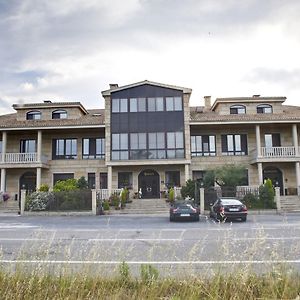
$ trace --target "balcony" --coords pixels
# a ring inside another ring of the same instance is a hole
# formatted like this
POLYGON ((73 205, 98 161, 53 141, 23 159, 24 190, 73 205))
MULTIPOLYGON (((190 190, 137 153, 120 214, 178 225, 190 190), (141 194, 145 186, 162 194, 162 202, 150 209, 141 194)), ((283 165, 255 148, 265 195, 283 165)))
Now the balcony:
POLYGON ((261 147, 261 154, 259 155, 257 154, 257 150, 255 150, 251 151, 252 157, 252 163, 263 162, 294 162, 299 161, 300 159, 299 152, 300 154, 300 147, 298 150, 298 154, 296 154, 296 148, 293 146, 288 146, 284 147, 261 147))
POLYGON ((0 154, 0 166, 3 167, 7 168, 24 167, 45 167, 48 161, 47 157, 42 155, 41 159, 39 161, 38 156, 39 155, 35 152, 31 153, 10 153, 0 154))

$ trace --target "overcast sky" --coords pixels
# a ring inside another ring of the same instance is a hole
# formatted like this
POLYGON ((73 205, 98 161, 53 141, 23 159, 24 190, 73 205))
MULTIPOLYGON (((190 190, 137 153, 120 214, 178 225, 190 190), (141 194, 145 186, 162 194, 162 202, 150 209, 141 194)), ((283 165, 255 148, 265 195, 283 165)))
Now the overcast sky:
POLYGON ((257 94, 264 96, 287 96, 286 104, 300 105, 300 0, 121 0, 0 0, 0 113, 12 112, 11 104, 17 103, 40 102, 44 100, 61 101, 79 101, 87 108, 103 108, 102 90, 108 89, 109 82, 124 85, 147 79, 153 81, 192 88, 191 105, 203 105, 203 96, 209 95, 213 97, 250 96, 257 94))

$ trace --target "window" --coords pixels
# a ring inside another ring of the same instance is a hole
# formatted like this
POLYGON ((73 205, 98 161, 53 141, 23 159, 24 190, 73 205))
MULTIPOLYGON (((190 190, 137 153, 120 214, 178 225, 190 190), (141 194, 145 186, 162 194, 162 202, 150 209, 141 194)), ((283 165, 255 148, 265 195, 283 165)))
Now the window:
POLYGON ((165 176, 165 184, 168 188, 176 186, 177 187, 181 186, 180 185, 180 172, 178 171, 166 171, 165 176))
POLYGON ((184 147, 183 136, 183 132, 167 132, 167 158, 171 159, 174 158, 183 158, 184 156, 184 147))
POLYGON ((112 99, 112 113, 117 113, 128 112, 128 100, 126 99, 112 99))
POLYGON ((118 188, 126 188, 131 189, 132 187, 132 173, 130 172, 119 172, 118 175, 118 188))
POLYGON ((148 136, 148 142, 149 148, 148 155, 149 159, 164 159, 166 158, 165 141, 165 133, 161 132, 157 132, 153 133, 149 133, 148 136))
POLYGON ((267 104, 260 104, 262 105, 258 105, 257 108, 257 113, 264 114, 271 114, 273 112, 272 107, 271 105, 267 104))
POLYGON ((128 160, 128 134, 126 133, 122 133, 118 134, 112 134, 112 160, 128 160))
POLYGON ((53 142, 53 159, 76 159, 77 157, 77 139, 54 139, 53 142))
POLYGON ((191 136, 191 155, 195 157, 198 156, 216 156, 216 149, 215 136, 211 135, 203 135, 201 136, 191 136))
POLYGON ((242 105, 234 105, 230 107, 230 114, 246 114, 246 107, 242 105))
POLYGON ((148 98, 148 110, 149 112, 158 111, 164 111, 164 102, 162 97, 159 97, 155 98, 148 98))
POLYGON ((265 146, 266 148, 279 147, 281 146, 281 141, 280 134, 278 133, 274 133, 272 134, 265 134, 265 146))
POLYGON ((88 173, 88 188, 91 189, 95 189, 95 173, 88 173))
POLYGON ((182 98, 180 97, 166 97, 166 110, 169 111, 182 111, 182 98))
POLYGON ((147 150, 146 137, 146 133, 131 133, 130 136, 130 150, 131 148, 130 155, 130 159, 147 159, 147 150))
POLYGON ((83 151, 82 158, 85 159, 104 159, 105 157, 105 139, 103 138, 84 138, 83 141, 83 151))
POLYGON ((52 112, 52 119, 66 119, 67 117, 67 111, 63 110, 56 110, 52 112))
POLYGON ((32 139, 33 140, 21 140, 20 143, 20 152, 23 153, 35 153, 36 151, 36 140, 32 139))
POLYGON ((26 119, 29 120, 37 120, 41 119, 41 112, 39 111, 30 111, 32 112, 28 112, 26 115, 26 119))
POLYGON ((221 135, 222 147, 222 155, 246 155, 248 154, 247 143, 247 135, 245 134, 240 134, 242 135, 236 134, 231 134, 227 135, 221 135))
POLYGON ((131 98, 129 99, 130 105, 130 112, 145 112, 146 110, 146 99, 144 98, 131 98))
POLYGON ((53 185, 55 185, 58 181, 62 181, 70 179, 73 179, 74 178, 74 174, 72 173, 54 173, 53 176, 53 185))
POLYGON ((100 189, 107 189, 108 186, 107 181, 107 173, 100 173, 100 189))

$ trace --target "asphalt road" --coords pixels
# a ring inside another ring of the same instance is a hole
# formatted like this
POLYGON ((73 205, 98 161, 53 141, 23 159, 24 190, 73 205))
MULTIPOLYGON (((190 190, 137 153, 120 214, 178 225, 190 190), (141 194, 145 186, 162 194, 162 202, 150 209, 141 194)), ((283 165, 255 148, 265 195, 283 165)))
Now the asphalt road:
POLYGON ((19 267, 57 272, 74 272, 83 270, 107 276, 115 274, 123 261, 127 262, 131 269, 132 273, 138 275, 141 264, 150 264, 159 269, 160 274, 176 276, 196 275, 200 273, 209 275, 219 271, 227 273, 239 270, 245 271, 266 272, 283 267, 300 271, 300 214, 289 214, 285 215, 249 215, 247 222, 232 222, 220 223, 203 216, 199 222, 182 222, 170 223, 167 215, 163 216, 107 216, 21 217, 0 217, 0 266, 13 271, 19 267))

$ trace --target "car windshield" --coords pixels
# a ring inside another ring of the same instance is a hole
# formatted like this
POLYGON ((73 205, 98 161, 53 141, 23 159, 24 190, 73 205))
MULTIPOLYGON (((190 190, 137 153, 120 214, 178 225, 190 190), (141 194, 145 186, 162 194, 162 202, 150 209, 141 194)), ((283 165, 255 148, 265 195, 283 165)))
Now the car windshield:
POLYGON ((188 203, 178 203, 174 205, 176 208, 193 208, 193 205, 192 205, 188 203))
POLYGON ((222 199, 221 201, 223 205, 242 205, 242 204, 239 200, 233 199, 222 199))

